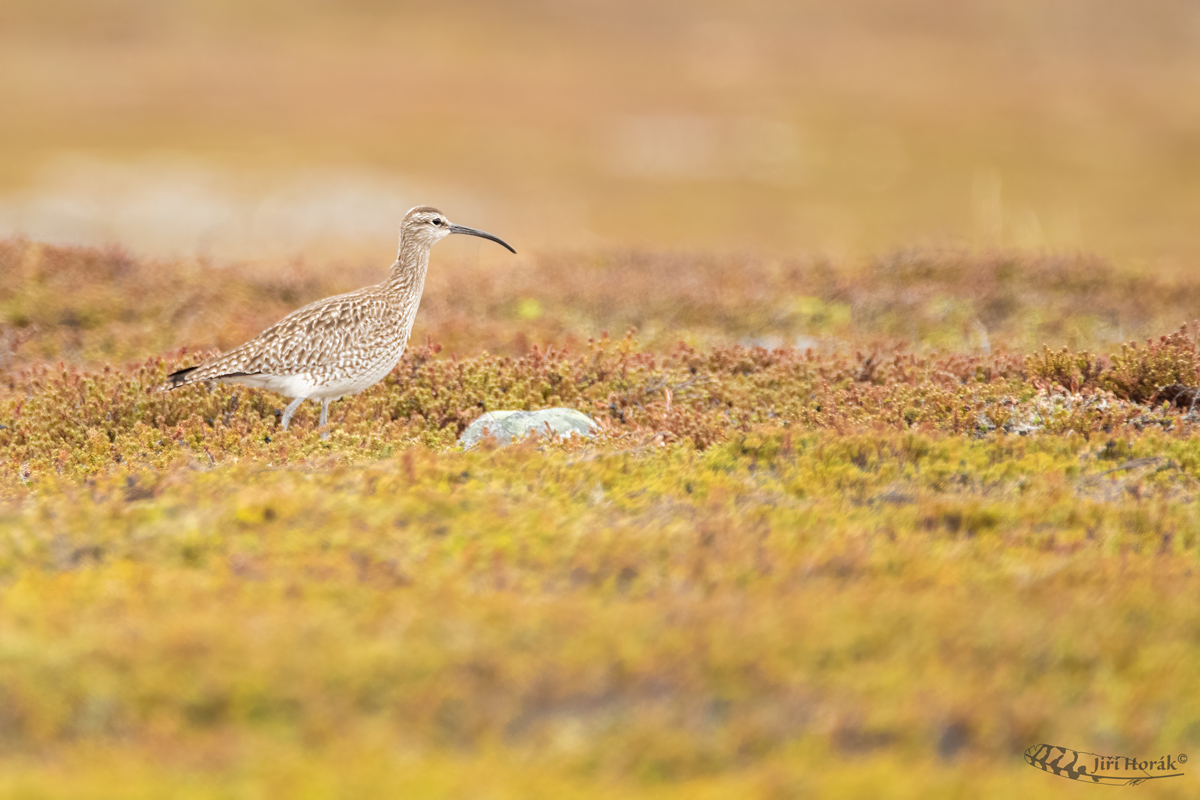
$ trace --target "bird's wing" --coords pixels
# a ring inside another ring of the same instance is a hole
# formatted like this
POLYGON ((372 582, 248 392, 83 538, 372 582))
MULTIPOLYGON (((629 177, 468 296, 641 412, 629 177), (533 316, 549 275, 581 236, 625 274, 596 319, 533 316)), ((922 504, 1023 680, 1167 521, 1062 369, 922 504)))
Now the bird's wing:
POLYGON ((389 303, 373 287, 320 300, 294 311, 253 339, 196 367, 171 374, 169 386, 241 375, 269 374, 336 373, 345 370, 353 371, 358 365, 370 360, 373 353, 390 345, 401 333, 389 303))

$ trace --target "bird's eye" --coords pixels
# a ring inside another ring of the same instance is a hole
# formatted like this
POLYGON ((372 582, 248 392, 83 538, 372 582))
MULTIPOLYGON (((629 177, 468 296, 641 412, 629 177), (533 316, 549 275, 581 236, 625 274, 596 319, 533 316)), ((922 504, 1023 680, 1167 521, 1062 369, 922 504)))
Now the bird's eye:
POLYGON ((443 220, 440 218, 434 218, 432 221, 434 225, 439 226, 443 225, 443 220))

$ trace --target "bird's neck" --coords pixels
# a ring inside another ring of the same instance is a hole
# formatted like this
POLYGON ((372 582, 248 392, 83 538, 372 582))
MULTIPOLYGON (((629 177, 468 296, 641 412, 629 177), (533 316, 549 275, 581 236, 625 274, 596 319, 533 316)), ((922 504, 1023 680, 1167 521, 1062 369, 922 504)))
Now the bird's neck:
POLYGON ((409 240, 402 241, 398 257, 391 269, 390 275, 385 284, 387 292, 396 297, 404 307, 418 304, 421 296, 429 262, 429 247, 409 240))

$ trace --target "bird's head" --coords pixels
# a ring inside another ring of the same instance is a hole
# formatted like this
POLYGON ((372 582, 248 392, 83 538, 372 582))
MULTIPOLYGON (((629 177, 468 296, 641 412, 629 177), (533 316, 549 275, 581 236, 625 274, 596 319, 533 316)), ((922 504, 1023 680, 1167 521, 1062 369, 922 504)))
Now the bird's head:
POLYGON ((486 232, 458 225, 452 224, 444 214, 436 209, 428 206, 418 206, 408 211, 402 224, 401 241, 412 239, 428 248, 449 234, 463 234, 481 237, 498 243, 514 253, 514 249, 500 238, 486 232))

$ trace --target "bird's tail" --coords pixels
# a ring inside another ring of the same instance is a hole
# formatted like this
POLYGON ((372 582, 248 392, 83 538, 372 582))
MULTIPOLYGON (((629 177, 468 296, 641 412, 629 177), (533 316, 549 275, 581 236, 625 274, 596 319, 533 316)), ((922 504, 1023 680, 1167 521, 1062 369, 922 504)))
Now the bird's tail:
POLYGON ((200 368, 195 366, 175 371, 167 376, 167 382, 163 384, 159 387, 159 391, 170 391, 192 382, 191 374, 200 368))

